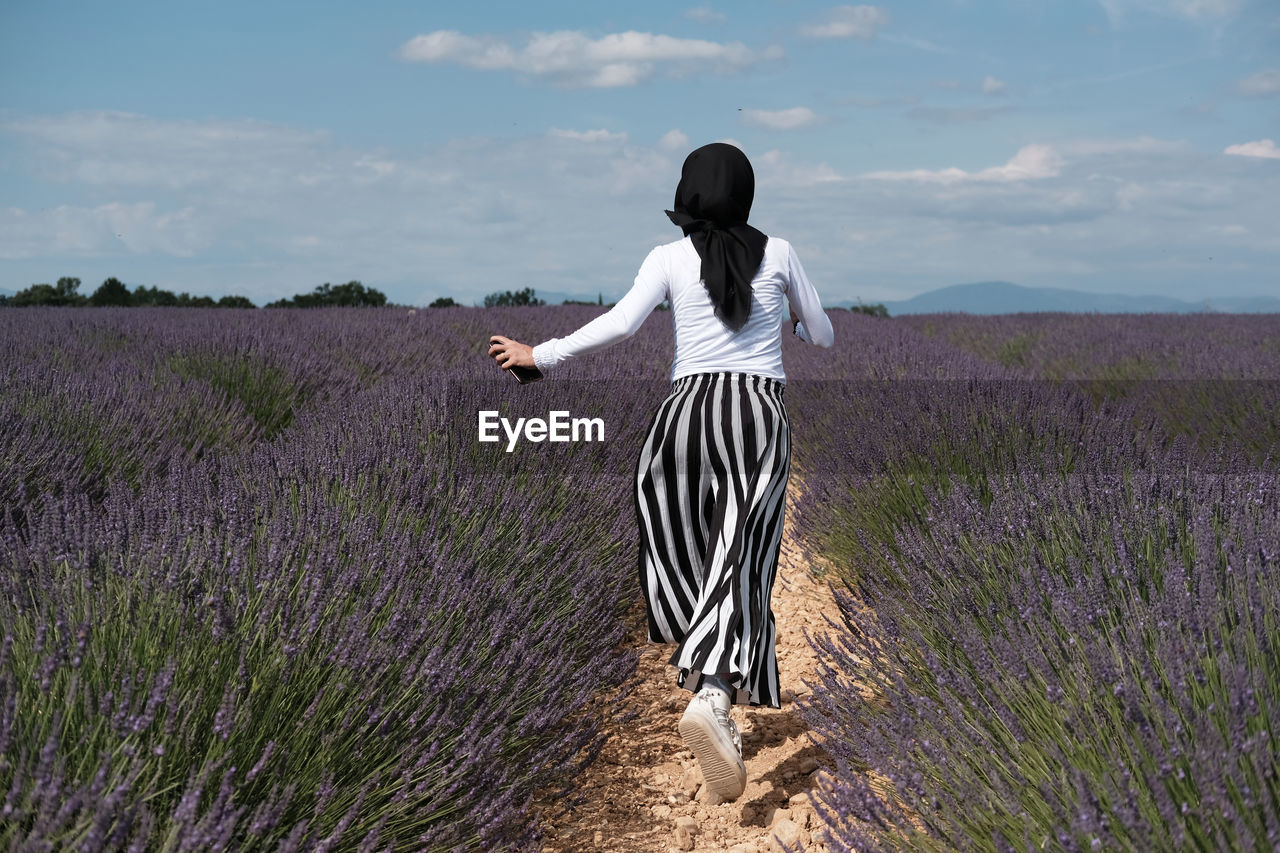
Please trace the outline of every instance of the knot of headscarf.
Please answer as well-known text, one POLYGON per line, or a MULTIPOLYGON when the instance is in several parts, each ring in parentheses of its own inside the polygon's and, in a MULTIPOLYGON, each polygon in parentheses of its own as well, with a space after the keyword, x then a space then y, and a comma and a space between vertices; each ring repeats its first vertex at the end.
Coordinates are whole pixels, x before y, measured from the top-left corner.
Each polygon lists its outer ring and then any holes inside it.
POLYGON ((674 209, 666 211, 669 218, 689 236, 701 260, 701 277, 714 305, 716 316, 735 332, 745 324, 750 314, 752 298, 751 282, 759 270, 768 236, 746 223, 754 196, 754 173, 747 157, 741 150, 725 143, 714 143, 695 150, 685 160, 675 196, 674 209))

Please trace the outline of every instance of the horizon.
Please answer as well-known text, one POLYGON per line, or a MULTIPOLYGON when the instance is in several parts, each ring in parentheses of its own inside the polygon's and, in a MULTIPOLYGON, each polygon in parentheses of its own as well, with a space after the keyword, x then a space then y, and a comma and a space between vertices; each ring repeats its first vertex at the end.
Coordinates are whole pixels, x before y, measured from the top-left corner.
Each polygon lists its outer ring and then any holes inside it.
MULTIPOLYGON (((1093 293, 1069 289, 1028 286, 1006 281, 958 282, 901 300, 865 301, 857 298, 826 302, 823 307, 828 310, 853 310, 861 308, 883 308, 893 317, 938 313, 955 313, 981 315, 1044 313, 1132 314, 1137 313, 1280 314, 1280 297, 1268 295, 1249 297, 1211 297, 1195 302, 1157 295, 1140 296, 1120 293, 1093 293), (1017 302, 1018 296, 1040 293, 1087 298, 1080 307, 1066 308, 1047 303, 1037 306, 1017 302), (996 294, 1008 300, 1003 307, 994 308, 987 301, 981 309, 964 299, 989 299, 996 294), (924 308, 911 303, 937 301, 940 296, 956 301, 924 308), (956 291, 967 291, 964 297, 956 298, 956 291), (1104 302, 1088 301, 1087 297, 1096 297, 1104 302)), ((598 293, 596 300, 572 294, 531 290, 529 296, 542 301, 536 307, 579 305, 613 307, 614 301, 604 302, 603 293, 598 293)), ((470 303, 454 301, 451 305, 438 306, 387 301, 384 307, 402 309, 442 307, 486 308, 482 299, 503 293, 498 291, 470 303)), ((253 309, 287 307, 314 308, 323 305, 280 305, 274 303, 252 304, 253 309)), ((16 292, 0 287, 0 297, 9 298, 16 292)), ((80 296, 89 297, 94 287, 85 288, 81 283, 80 296)), ((180 292, 183 297, 204 298, 207 294, 180 292)), ((211 304, 200 307, 221 309, 228 306, 211 304)), ((150 305, 134 307, 175 307, 150 305)), ((507 291, 506 296, 515 296, 515 292, 507 291)), ((667 311, 665 301, 659 308, 667 311)))
POLYGON ((1122 0, 982 4, 943 0, 925 5, 655 3, 632 9, 493 3, 434 10, 394 1, 349 10, 334 4, 229 4, 198 10, 148 2, 46 4, 0 11, 0 288, 13 292, 64 276, 79 277, 86 293, 111 275, 129 284, 211 296, 244 295, 258 304, 310 291, 323 282, 361 281, 399 304, 423 306, 440 296, 469 305, 491 292, 522 289, 616 302, 652 246, 680 237, 665 217, 685 153, 706 141, 731 141, 749 154, 758 176, 752 224, 793 242, 825 304, 898 302, 960 282, 1008 281, 1023 287, 1173 298, 1189 303, 1273 295, 1280 252, 1276 199, 1280 197, 1280 12, 1247 0, 1122 0))

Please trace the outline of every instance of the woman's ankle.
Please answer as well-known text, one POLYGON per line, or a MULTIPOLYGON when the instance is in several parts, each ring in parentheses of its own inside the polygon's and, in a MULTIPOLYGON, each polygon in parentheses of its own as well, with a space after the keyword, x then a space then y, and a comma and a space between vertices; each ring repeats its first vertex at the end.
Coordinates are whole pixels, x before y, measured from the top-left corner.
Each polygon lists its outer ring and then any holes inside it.
POLYGON ((713 674, 709 673, 702 676, 701 687, 710 687, 721 691, 732 697, 736 691, 729 680, 728 674, 713 674))

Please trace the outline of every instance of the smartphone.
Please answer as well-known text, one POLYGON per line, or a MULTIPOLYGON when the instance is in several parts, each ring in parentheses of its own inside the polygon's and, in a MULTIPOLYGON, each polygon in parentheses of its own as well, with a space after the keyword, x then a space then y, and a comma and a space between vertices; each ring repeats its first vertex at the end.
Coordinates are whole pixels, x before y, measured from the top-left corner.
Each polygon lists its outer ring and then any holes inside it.
MULTIPOLYGON (((510 374, 519 384, 526 384, 538 381, 544 379, 544 375, 537 367, 532 367, 513 366, 510 368, 501 368, 506 372, 510 374)), ((499 342, 491 339, 490 344, 498 343, 499 342)))
POLYGON ((519 366, 514 366, 506 369, 520 384, 526 384, 538 381, 544 378, 544 374, 538 369, 519 366))

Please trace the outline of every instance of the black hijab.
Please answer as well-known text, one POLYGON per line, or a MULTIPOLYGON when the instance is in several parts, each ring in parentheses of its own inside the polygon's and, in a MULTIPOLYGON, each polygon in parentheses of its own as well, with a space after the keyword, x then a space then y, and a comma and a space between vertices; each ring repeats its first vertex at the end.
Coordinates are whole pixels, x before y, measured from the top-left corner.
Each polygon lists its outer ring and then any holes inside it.
POLYGON ((665 211, 669 218, 689 236, 701 260, 701 276, 714 304, 716 316, 736 332, 746 323, 751 309, 751 282, 759 270, 768 236, 746 223, 754 195, 754 173, 746 155, 736 147, 723 143, 713 143, 694 150, 686 159, 675 195, 674 210, 665 211))

